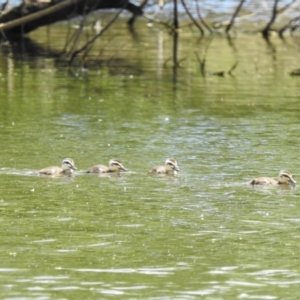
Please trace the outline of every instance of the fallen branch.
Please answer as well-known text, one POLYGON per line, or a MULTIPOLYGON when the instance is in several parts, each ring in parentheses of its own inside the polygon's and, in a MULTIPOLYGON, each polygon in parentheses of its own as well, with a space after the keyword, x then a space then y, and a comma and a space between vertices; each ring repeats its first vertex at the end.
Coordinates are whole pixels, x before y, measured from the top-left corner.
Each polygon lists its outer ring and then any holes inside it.
POLYGON ((60 10, 77 2, 82 1, 80 0, 66 0, 66 1, 56 4, 50 7, 24 17, 19 18, 16 20, 5 23, 0 24, 0 31, 3 31, 19 26, 38 19, 42 17, 56 12, 60 10))
POLYGON ((26 5, 22 4, 12 8, 0 14, 0 30, 2 34, 10 38, 28 33, 42 26, 49 25, 59 21, 64 21, 76 16, 86 15, 96 10, 103 9, 118 9, 122 8, 127 10, 136 15, 142 15, 143 11, 139 6, 135 5, 128 0, 53 0, 48 4, 42 4, 36 5, 34 1, 31 3, 26 5))

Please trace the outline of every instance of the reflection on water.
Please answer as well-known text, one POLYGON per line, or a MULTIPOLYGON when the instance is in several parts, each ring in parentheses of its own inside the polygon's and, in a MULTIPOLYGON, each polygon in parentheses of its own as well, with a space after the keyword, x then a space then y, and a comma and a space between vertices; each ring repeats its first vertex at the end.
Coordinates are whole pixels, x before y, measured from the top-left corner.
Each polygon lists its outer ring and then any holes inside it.
POLYGON ((208 299, 231 299, 235 298, 284 299, 297 294, 300 278, 300 266, 298 262, 299 238, 298 186, 251 187, 245 183, 256 177, 265 176, 276 177, 279 170, 289 169, 299 183, 300 174, 297 168, 299 120, 299 80, 287 74, 295 64, 296 51, 292 40, 284 41, 274 40, 275 54, 259 37, 239 37, 235 41, 236 53, 227 44, 227 40, 219 37, 214 40, 207 55, 207 68, 214 71, 228 68, 238 57, 239 64, 234 77, 201 76, 194 52, 203 50, 190 35, 182 35, 182 56, 187 56, 184 66, 179 68, 176 90, 172 83, 172 72, 163 62, 169 56, 168 47, 157 50, 157 38, 160 45, 169 43, 168 34, 155 32, 136 43, 130 55, 128 39, 124 52, 107 48, 113 56, 126 56, 131 66, 137 64, 142 72, 133 76, 128 68, 120 65, 120 73, 109 74, 110 69, 105 67, 88 71, 86 76, 75 79, 62 70, 55 68, 52 60, 10 59, 14 62, 8 67, 6 57, 1 60, 0 102, 1 106, 0 132, 1 140, 0 171, 1 255, 0 282, 2 298, 49 298, 88 299, 101 297, 196 299, 202 296, 208 299), (36 176, 36 171, 42 166, 61 161, 65 156, 74 158, 78 171, 72 176, 48 177, 36 176), (83 173, 92 165, 106 162, 113 157, 118 157, 130 172, 100 176, 83 173), (152 167, 165 161, 169 157, 176 158, 181 169, 177 176, 158 176, 146 174, 152 167))

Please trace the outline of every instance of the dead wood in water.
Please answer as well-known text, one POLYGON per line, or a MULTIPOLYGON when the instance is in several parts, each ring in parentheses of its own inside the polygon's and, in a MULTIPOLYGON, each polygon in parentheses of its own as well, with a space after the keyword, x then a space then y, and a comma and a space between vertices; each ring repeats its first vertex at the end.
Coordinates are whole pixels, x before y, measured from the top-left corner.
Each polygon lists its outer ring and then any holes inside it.
MULTIPOLYGON (((1 36, 10 39, 25 35, 30 32, 42 26, 50 25, 59 21, 68 21, 74 17, 81 16, 85 17, 90 13, 97 10, 110 9, 123 9, 133 13, 128 22, 132 31, 134 23, 137 17, 141 15, 153 22, 161 24, 175 31, 179 29, 179 12, 184 11, 181 15, 184 19, 184 14, 188 17, 203 36, 207 30, 211 35, 223 28, 227 36, 236 21, 246 21, 257 15, 257 12, 252 12, 247 11, 246 15, 238 16, 242 9, 248 1, 243 0, 239 0, 237 6, 227 20, 210 24, 201 16, 200 8, 205 11, 205 6, 201 0, 172 0, 167 1, 163 0, 159 0, 158 2, 146 0, 23 0, 22 3, 14 7, 7 9, 12 4, 12 0, 6 0, 0 6, 0 26, 1 36), (166 15, 162 11, 165 3, 169 3, 173 2, 175 12, 172 25, 164 19, 166 15), (143 12, 150 7, 155 7, 157 4, 160 8, 152 15, 143 12), (162 12, 162 18, 157 18, 157 14, 162 12)), ((289 10, 293 12, 293 7, 296 7, 298 0, 290 0, 290 2, 282 7, 278 7, 280 0, 272 0, 272 10, 270 19, 266 24, 263 29, 259 30, 262 34, 264 38, 268 38, 272 27, 279 15, 289 10)), ((295 21, 298 17, 291 21, 287 21, 285 27, 281 25, 281 29, 277 31, 281 37, 287 28, 293 33, 300 25, 295 21)))
POLYGON ((141 15, 143 9, 127 0, 105 0, 101 1, 97 0, 53 0, 48 3, 34 2, 27 4, 22 4, 12 8, 2 13, 0 17, 0 28, 2 35, 11 38, 28 33, 42 26, 49 25, 59 21, 69 20, 74 17, 87 14, 96 10, 103 9, 114 9, 123 8, 131 12, 135 15, 141 15))
MULTIPOLYGON (((216 32, 226 35, 230 44, 231 40, 229 33, 236 22, 250 22, 258 15, 255 11, 251 13, 248 9, 241 13, 248 1, 242 0, 236 1, 237 6, 232 8, 232 14, 221 16, 225 21, 216 22, 203 20, 202 14, 210 17, 203 0, 160 0, 156 1, 142 0, 23 0, 22 4, 9 9, 5 10, 14 1, 8 0, 2 0, 5 1, 0 7, 0 37, 16 41, 28 33, 42 26, 50 25, 59 21, 66 21, 79 16, 79 26, 70 26, 65 40, 65 47, 57 51, 66 61, 68 66, 75 65, 76 60, 84 66, 88 65, 87 57, 95 41, 106 32, 124 10, 131 12, 132 16, 127 23, 131 26, 129 31, 135 39, 133 27, 136 17, 141 15, 145 18, 150 20, 146 26, 151 27, 156 23, 167 28, 173 36, 173 56, 174 78, 176 78, 177 69, 180 65, 179 49, 180 41, 180 33, 185 27, 190 29, 191 22, 187 25, 182 25, 181 20, 187 18, 192 21, 192 26, 200 31, 198 35, 210 34, 212 38, 216 32), (96 20, 95 24, 100 26, 93 26, 94 32, 90 30, 88 14, 100 9, 117 9, 115 16, 105 25, 101 29, 100 20, 96 20), (173 3, 173 11, 168 20, 162 9, 166 3, 167 10, 171 8, 173 3), (154 7, 153 14, 143 11, 154 7), (162 17, 158 16, 162 12, 162 17)), ((268 40, 272 28, 279 15, 288 10, 293 10, 299 0, 290 0, 289 4, 281 5, 280 0, 270 0, 271 5, 267 13, 272 9, 271 16, 267 18, 263 29, 255 29, 255 32, 259 32, 268 40)), ((207 47, 202 56, 196 54, 202 76, 210 75, 223 76, 232 74, 238 64, 235 64, 229 71, 211 72, 206 72, 206 59, 207 47)), ((300 27, 300 16, 289 21, 284 14, 285 22, 277 32, 281 38, 287 29, 292 33, 300 27)))

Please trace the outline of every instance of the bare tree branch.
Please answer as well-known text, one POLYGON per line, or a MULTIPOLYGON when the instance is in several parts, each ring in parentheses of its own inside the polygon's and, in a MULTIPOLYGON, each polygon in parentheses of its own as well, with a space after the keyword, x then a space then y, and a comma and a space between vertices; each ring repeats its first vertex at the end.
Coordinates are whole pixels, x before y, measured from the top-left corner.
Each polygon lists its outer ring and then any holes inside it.
MULTIPOLYGON (((133 16, 128 20, 128 24, 131 26, 133 26, 134 23, 136 19, 139 14, 133 14, 133 16)), ((143 0, 143 1, 139 7, 141 8, 141 11, 147 4, 148 0, 143 0)))
POLYGON ((178 5, 177 0, 173 0, 174 2, 174 22, 173 22, 175 30, 177 30, 179 27, 178 12, 178 7, 177 7, 178 5))
POLYGON ((197 23, 197 22, 193 17, 189 10, 188 9, 184 0, 181 0, 181 2, 183 6, 184 7, 186 12, 194 24, 199 30, 202 36, 204 35, 204 31, 201 26, 201 25, 197 23))
POLYGON ((270 20, 266 26, 262 31, 262 34, 265 39, 268 39, 269 35, 269 32, 271 27, 275 20, 277 16, 277 7, 279 0, 274 0, 274 4, 272 12, 272 15, 270 20))
POLYGON ((198 0, 194 0, 196 1, 197 13, 200 20, 204 26, 211 34, 214 33, 214 30, 206 23, 202 17, 202 13, 201 15, 200 10, 198 0))
POLYGON ((280 9, 277 10, 277 14, 280 14, 284 12, 288 9, 291 7, 289 6, 291 6, 299 0, 291 0, 293 1, 280 9))
POLYGON ((232 17, 229 24, 227 26, 225 30, 225 31, 227 35, 233 25, 234 23, 234 21, 239 12, 243 5, 245 1, 246 0, 241 0, 232 17))
POLYGON ((6 9, 10 4, 10 0, 8 0, 5 2, 0 4, 0 9, 1 13, 6 10, 6 9))
POLYGON ((278 34, 282 39, 284 31, 290 28, 292 32, 298 28, 299 26, 300 28, 300 16, 294 18, 279 30, 278 29, 278 34))
POLYGON ((150 15, 146 13, 143 13, 143 17, 144 17, 149 20, 156 23, 161 24, 170 29, 174 29, 173 28, 168 22, 164 22, 158 19, 153 16, 150 15))

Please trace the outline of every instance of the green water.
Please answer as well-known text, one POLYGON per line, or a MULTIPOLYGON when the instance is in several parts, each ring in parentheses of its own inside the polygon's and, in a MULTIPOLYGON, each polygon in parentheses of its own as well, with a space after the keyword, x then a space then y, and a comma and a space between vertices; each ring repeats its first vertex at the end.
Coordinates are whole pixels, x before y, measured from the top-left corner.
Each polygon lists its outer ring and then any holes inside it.
POLYGON ((136 299, 217 299, 297 299, 300 282, 299 250, 300 246, 300 210, 298 186, 292 187, 253 188, 243 183, 258 175, 276 177, 281 169, 289 169, 299 183, 300 175, 297 159, 299 152, 300 80, 287 74, 299 65, 299 52, 293 39, 282 40, 274 39, 269 46, 259 36, 241 36, 234 40, 234 47, 230 47, 226 38, 216 37, 211 44, 207 56, 207 77, 201 77, 195 51, 202 55, 207 41, 199 42, 195 33, 185 32, 181 34, 180 55, 186 58, 177 72, 177 83, 174 84, 171 62, 166 63, 171 54, 169 33, 146 28, 136 41, 124 34, 121 50, 111 44, 100 49, 104 58, 111 57, 122 59, 123 63, 90 67, 88 71, 75 70, 75 77, 49 59, 19 55, 5 46, 0 64, 0 138, 1 142, 0 157, 0 241, 0 293, 2 299, 96 299, 113 298, 136 299), (51 165, 59 165, 64 157, 73 157, 78 170, 74 177, 49 178, 36 176, 35 170, 51 165), (110 158, 118 158, 130 171, 119 176, 93 176, 80 172, 96 164, 106 164, 110 158), (162 164, 169 157, 175 157, 181 170, 178 176, 154 176, 146 174, 152 167, 162 164), (208 72, 229 70, 236 60, 240 62, 233 76, 217 77, 208 72))

